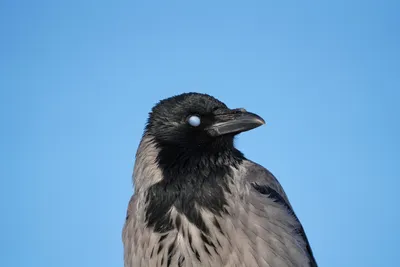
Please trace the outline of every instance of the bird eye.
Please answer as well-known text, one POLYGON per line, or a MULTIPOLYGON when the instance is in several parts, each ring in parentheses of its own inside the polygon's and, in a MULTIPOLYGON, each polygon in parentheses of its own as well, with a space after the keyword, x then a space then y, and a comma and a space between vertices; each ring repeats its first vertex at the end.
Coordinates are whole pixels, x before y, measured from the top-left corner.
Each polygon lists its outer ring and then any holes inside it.
POLYGON ((188 122, 191 126, 196 127, 200 125, 201 121, 200 117, 195 115, 193 115, 188 118, 188 122))

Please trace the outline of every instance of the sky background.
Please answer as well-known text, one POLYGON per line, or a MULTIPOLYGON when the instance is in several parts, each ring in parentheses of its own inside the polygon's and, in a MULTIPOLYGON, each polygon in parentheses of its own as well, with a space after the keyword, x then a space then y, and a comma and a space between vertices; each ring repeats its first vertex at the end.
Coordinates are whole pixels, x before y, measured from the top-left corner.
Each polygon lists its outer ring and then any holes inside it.
POLYGON ((81 267, 123 266, 121 233, 128 201, 132 193, 131 175, 136 151, 149 110, 160 99, 188 91, 208 92, 233 108, 242 107, 259 114, 267 121, 267 125, 240 135, 236 143, 246 156, 271 170, 282 183, 306 231, 319 265, 328 267, 381 266, 398 266, 400 235, 399 226, 400 106, 400 1, 100 1, 18 1, 2 0, 0 4, 0 199, 1 214, 0 266, 81 267))

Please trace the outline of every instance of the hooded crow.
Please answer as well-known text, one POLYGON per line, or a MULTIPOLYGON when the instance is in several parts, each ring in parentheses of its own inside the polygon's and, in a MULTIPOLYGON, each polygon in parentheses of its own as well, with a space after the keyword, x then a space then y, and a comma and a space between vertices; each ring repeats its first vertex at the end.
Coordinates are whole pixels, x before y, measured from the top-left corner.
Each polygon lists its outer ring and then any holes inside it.
POLYGON ((122 235, 124 247, 124 267, 131 267, 302 267, 317 266, 314 256, 304 230, 279 182, 267 169, 248 159, 233 145, 235 135, 255 128, 265 123, 261 117, 242 108, 230 109, 224 103, 206 94, 194 93, 186 93, 160 101, 152 110, 136 155, 133 177, 135 189, 129 203, 122 235))

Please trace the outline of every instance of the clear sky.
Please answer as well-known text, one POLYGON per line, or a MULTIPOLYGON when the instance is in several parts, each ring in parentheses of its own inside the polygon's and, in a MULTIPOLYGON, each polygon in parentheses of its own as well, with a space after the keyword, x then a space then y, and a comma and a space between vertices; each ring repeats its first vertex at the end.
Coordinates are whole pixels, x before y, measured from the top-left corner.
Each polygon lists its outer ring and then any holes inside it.
POLYGON ((157 100, 182 92, 193 91, 209 93, 223 101, 230 107, 243 107, 264 117, 268 125, 240 135, 236 144, 247 157, 269 168, 280 180, 304 226, 319 264, 326 267, 349 266, 398 266, 400 235, 399 227, 400 107, 400 2, 392 1, 165 1, 28 1, 8 0, 0 2, 0 161, 1 249, 0 266, 75 267, 123 266, 121 234, 127 203, 132 192, 131 176, 135 154, 148 113, 157 100))

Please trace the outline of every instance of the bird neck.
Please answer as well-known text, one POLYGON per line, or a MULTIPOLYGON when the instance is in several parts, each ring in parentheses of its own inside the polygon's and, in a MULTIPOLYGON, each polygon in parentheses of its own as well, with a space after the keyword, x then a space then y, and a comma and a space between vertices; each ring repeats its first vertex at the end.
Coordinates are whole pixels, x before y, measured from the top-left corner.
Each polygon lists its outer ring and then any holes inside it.
POLYGON ((184 174, 185 173, 195 173, 205 169, 217 169, 222 167, 231 166, 236 167, 244 158, 243 154, 239 151, 231 144, 228 142, 223 143, 219 142, 219 144, 211 144, 194 147, 185 147, 174 144, 158 144, 159 152, 157 158, 158 165, 164 172, 184 174))
POLYGON ((147 208, 145 212, 146 219, 148 227, 153 227, 154 231, 162 233, 170 230, 176 227, 172 222, 169 211, 173 208, 180 214, 183 214, 187 219, 204 233, 208 233, 208 228, 201 214, 200 209, 208 210, 211 213, 220 215, 226 213, 226 208, 227 202, 225 194, 230 192, 229 182, 233 177, 233 168, 238 166, 244 158, 243 154, 233 147, 217 147, 205 149, 205 147, 201 147, 194 149, 175 145, 161 144, 157 144, 157 149, 158 153, 156 161, 159 168, 162 174, 162 179, 150 186, 147 190, 147 208))

